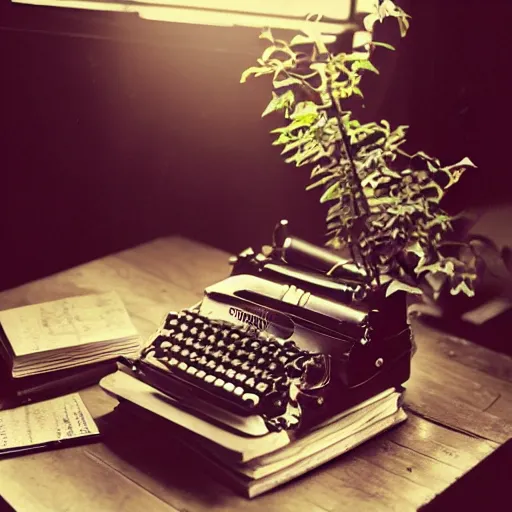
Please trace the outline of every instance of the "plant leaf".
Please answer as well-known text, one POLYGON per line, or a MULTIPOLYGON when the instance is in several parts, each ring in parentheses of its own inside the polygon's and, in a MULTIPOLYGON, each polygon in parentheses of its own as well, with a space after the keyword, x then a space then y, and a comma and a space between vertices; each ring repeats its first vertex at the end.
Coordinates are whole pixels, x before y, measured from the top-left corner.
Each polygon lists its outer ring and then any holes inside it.
POLYGON ((339 183, 337 180, 336 182, 326 189, 326 190, 322 195, 320 199, 320 203, 324 203, 326 202, 340 197, 340 190, 339 183))
POLYGON ((370 44, 377 47, 382 47, 388 49, 392 51, 395 51, 396 49, 395 47, 387 43, 375 41, 372 41, 370 44))
POLYGON ((252 76, 253 74, 256 78, 265 74, 269 74, 273 72, 273 68, 266 66, 261 67, 257 66, 254 66, 247 69, 243 72, 241 76, 240 83, 245 83, 248 77, 252 76))
POLYGON ((365 60, 359 60, 353 63, 352 67, 352 71, 358 71, 361 69, 367 70, 377 74, 379 74, 379 70, 375 67, 371 61, 367 59, 363 59, 365 60))
POLYGON ((314 39, 308 36, 306 36, 302 34, 297 34, 297 35, 293 37, 290 43, 290 47, 291 46, 303 44, 308 44, 315 43, 314 39))
POLYGON ((273 43, 275 42, 274 38, 272 34, 271 29, 268 28, 268 29, 263 30, 261 34, 259 36, 260 39, 264 39, 268 40, 273 43))
POLYGON ((423 291, 418 287, 407 284, 395 279, 390 282, 386 290, 385 296, 388 297, 394 293, 398 291, 404 291, 411 294, 422 295, 423 291))
POLYGON ((281 95, 277 95, 277 94, 273 92, 273 97, 262 114, 262 118, 269 114, 276 111, 285 109, 287 110, 294 104, 295 100, 294 94, 292 90, 288 90, 281 95))
POLYGON ((308 191, 313 189, 319 186, 326 184, 330 181, 334 179, 335 179, 331 174, 329 175, 324 177, 314 183, 307 186, 306 189, 308 191))
POLYGON ((357 95, 363 98, 364 96, 361 90, 358 86, 353 86, 352 88, 352 92, 357 95))

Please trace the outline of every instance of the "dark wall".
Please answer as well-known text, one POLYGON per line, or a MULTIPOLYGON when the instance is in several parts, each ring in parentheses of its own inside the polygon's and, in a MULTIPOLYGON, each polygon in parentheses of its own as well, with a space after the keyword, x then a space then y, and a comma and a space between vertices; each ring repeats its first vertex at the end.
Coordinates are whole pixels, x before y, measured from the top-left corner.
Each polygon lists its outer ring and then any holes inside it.
POLYGON ((509 64, 512 41, 512 3, 507 0, 486 1, 482 0, 448 1, 436 0, 427 2, 412 2, 410 11, 413 16, 413 29, 408 43, 413 53, 414 79, 411 84, 411 141, 448 162, 467 155, 479 166, 478 170, 469 172, 448 197, 449 206, 455 209, 471 204, 481 203, 485 205, 498 202, 509 202, 512 197, 512 183, 507 149, 510 145, 509 124, 512 118, 512 68, 509 64))
MULTIPOLYGON (((324 211, 313 192, 304 192, 308 171, 284 165, 267 131, 282 121, 259 117, 270 96, 269 83, 262 79, 239 85, 240 72, 253 63, 261 51, 256 30, 189 26, 146 22, 131 16, 11 5, 0 0, 0 169, 2 180, 0 235, 1 256, 0 289, 163 235, 179 232, 232 251, 268 241, 273 224, 282 216, 290 219, 299 234, 318 242, 322 241, 324 211)), ((411 33, 394 54, 377 54, 382 76, 366 79, 367 103, 359 113, 364 118, 387 118, 393 123, 412 123, 410 149, 423 149, 451 162, 468 154, 480 167, 448 202, 452 208, 509 197, 506 145, 510 79, 506 56, 508 35, 507 16, 512 10, 505 2, 493 2, 493 12, 481 15, 490 5, 483 1, 451 2, 409 2, 413 17, 411 33)), ((393 40, 398 39, 394 27, 381 28, 393 40)))

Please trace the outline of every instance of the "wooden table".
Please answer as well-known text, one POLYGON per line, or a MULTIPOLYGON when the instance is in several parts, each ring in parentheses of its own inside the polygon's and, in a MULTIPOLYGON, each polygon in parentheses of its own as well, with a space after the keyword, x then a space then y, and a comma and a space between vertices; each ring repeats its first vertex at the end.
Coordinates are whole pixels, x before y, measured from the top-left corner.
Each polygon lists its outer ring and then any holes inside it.
MULTIPOLYGON (((419 324, 414 327, 419 350, 413 360, 413 370, 406 397, 409 418, 406 423, 278 490, 251 501, 244 499, 214 480, 194 459, 187 448, 168 440, 164 443, 152 438, 150 431, 135 431, 125 424, 99 443, 0 461, 0 494, 19 511, 190 511, 311 511, 415 510, 476 464, 512 435, 512 359, 463 341, 430 332, 419 324)), ((229 274, 228 255, 218 250, 178 237, 170 237, 116 254, 0 294, 0 309, 4 309, 77 295, 115 289, 124 300, 131 317, 142 335, 147 336, 155 329, 168 310, 186 307, 198 301, 207 285, 222 279, 229 274)), ((102 428, 118 421, 112 411, 117 403, 96 386, 82 392, 82 397, 102 428)))

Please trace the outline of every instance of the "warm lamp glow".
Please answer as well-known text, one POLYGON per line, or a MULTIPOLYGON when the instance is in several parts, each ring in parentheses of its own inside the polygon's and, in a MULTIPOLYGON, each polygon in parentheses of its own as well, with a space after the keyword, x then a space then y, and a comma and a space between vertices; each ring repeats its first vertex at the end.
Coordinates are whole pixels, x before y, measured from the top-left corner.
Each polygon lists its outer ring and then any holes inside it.
MULTIPOLYGON (((90 10, 126 12, 127 13, 138 13, 141 18, 151 20, 180 23, 220 26, 240 26, 256 28, 267 27, 294 30, 300 30, 304 25, 304 20, 307 15, 321 13, 325 20, 320 23, 322 33, 327 34, 337 34, 354 29, 352 6, 352 0, 317 0, 313 3, 309 0, 138 0, 133 2, 126 0, 121 2, 94 0, 11 0, 15 3, 90 10)), ((357 0, 355 12, 369 12, 375 0, 357 0)))

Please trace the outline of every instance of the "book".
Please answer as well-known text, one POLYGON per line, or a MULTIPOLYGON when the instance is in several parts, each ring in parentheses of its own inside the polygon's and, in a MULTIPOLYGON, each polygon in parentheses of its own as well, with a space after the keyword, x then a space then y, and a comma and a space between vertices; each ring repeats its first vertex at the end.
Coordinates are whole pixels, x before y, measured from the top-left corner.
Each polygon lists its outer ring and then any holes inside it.
MULTIPOLYGON (((278 487, 346 453, 368 440, 401 423, 407 419, 405 412, 400 408, 390 415, 371 422, 367 426, 324 448, 315 449, 313 445, 311 454, 297 460, 293 457, 288 457, 288 448, 279 451, 278 455, 281 459, 280 468, 274 471, 269 469, 260 476, 249 476, 247 471, 242 467, 233 466, 207 452, 196 452, 206 460, 213 464, 211 468, 218 477, 222 479, 236 490, 249 498, 253 498, 278 487)), ((265 469, 263 464, 260 469, 265 469)))
POLYGON ((5 360, 13 378, 19 378, 72 368, 125 356, 130 357, 136 355, 140 349, 140 338, 130 319, 122 301, 114 291, 101 294, 81 296, 0 311, 0 356, 5 360))
POLYGON ((99 436, 99 431, 95 422, 78 393, 74 393, 49 400, 0 411, 0 458, 13 455, 53 448, 63 447, 78 441, 83 442, 92 440, 99 436))
POLYGON ((254 426, 252 430, 248 425, 256 425, 257 421, 249 416, 245 417, 225 419, 223 423, 215 420, 211 411, 201 411, 196 403, 196 410, 191 410, 188 401, 166 395, 131 375, 121 371, 103 378, 100 383, 101 387, 110 394, 124 400, 122 409, 127 410, 127 403, 132 414, 146 421, 152 421, 151 430, 157 435, 155 425, 157 421, 163 435, 169 435, 187 445, 206 461, 215 474, 221 477, 230 485, 250 498, 257 496, 283 484, 317 467, 405 420, 406 416, 401 406, 403 390, 391 388, 304 431, 263 432, 254 426))
POLYGON ((110 373, 114 373, 117 369, 116 361, 111 360, 87 365, 74 368, 61 370, 20 378, 12 378, 7 371, 0 371, 0 410, 15 407, 29 403, 49 399, 57 396, 74 392, 97 383, 104 377, 110 373))

